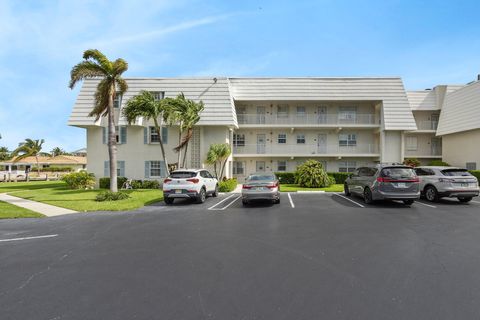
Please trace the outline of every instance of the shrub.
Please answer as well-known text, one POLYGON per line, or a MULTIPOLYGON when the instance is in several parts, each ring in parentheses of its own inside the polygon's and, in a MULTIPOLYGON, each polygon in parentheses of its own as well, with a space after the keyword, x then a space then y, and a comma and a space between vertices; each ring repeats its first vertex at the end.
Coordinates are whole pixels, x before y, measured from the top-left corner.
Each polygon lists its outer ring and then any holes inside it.
POLYGON ((345 180, 351 175, 351 173, 345 172, 328 172, 328 175, 335 179, 336 183, 339 184, 344 184, 345 180))
POLYGON ((232 179, 228 179, 219 182, 219 191, 222 192, 229 192, 234 191, 238 183, 236 178, 230 178, 232 179))
POLYGON ((416 167, 420 165, 421 164, 419 160, 415 158, 409 158, 405 159, 403 163, 408 166, 412 167, 416 167))
POLYGON ((275 174, 278 178, 281 184, 294 184, 295 182, 295 173, 291 172, 275 172, 275 174))
POLYGON ((108 201, 114 201, 123 200, 131 197, 126 193, 124 192, 119 192, 103 191, 97 195, 95 200, 99 202, 108 201))
MULTIPOLYGON (((99 179, 99 185, 101 189, 109 189, 110 187, 110 177, 103 177, 99 179)), ((123 184, 127 181, 127 178, 125 177, 117 177, 117 187, 120 188, 121 188, 123 184)))
MULTIPOLYGON (((40 168, 40 172, 70 172, 74 171, 72 167, 58 167, 52 166, 50 167, 40 168)), ((31 171, 38 171, 36 166, 31 169, 31 171)))
POLYGON ((428 163, 428 166, 450 166, 449 164, 441 160, 433 160, 428 163))
POLYGON ((78 172, 67 174, 62 177, 62 181, 64 181, 70 189, 86 189, 93 188, 95 184, 95 179, 94 174, 86 172, 87 171, 82 171, 78 172))
POLYGON ((331 181, 329 177, 324 169, 322 164, 318 161, 314 160, 308 160, 303 164, 298 167, 295 173, 296 178, 295 182, 302 187, 315 188, 327 187, 331 185, 331 181))
POLYGON ((476 177, 480 182, 480 170, 470 170, 469 173, 476 177))
POLYGON ((145 180, 142 182, 141 189, 158 189, 160 188, 160 184, 159 181, 155 180, 145 180))
POLYGON ((131 184, 133 189, 142 189, 142 184, 143 186, 142 180, 132 180, 132 183, 131 184))

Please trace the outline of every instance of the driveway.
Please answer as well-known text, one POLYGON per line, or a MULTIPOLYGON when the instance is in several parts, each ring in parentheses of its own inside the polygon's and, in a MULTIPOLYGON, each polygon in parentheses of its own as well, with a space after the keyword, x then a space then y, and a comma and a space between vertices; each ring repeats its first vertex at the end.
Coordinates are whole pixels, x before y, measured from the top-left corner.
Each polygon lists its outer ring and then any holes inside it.
POLYGON ((409 208, 399 203, 382 203, 366 206, 357 198, 346 198, 332 194, 282 194, 280 205, 260 204, 244 208, 237 194, 208 199, 206 203, 199 205, 183 202, 170 206, 160 204, 125 213, 86 213, 51 218, 0 221, 0 301, 1 319, 310 319, 478 319, 480 315, 480 201, 466 204, 445 200, 438 204, 416 203, 409 208))

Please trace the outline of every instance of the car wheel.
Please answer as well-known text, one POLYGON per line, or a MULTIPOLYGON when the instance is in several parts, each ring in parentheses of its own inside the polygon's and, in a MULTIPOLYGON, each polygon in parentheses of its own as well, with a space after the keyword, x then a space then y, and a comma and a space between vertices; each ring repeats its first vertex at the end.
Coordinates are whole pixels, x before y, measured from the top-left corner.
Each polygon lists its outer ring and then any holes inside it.
POLYGON ((345 182, 344 187, 344 192, 345 196, 351 196, 351 191, 350 193, 349 188, 347 184, 345 182))
POLYGON ((467 203, 471 201, 472 199, 472 197, 461 197, 463 198, 458 198, 459 201, 463 203, 467 203))
POLYGON ((168 198, 164 198, 164 202, 168 205, 173 204, 174 200, 174 198, 170 198, 166 197, 168 198))
POLYGON ((373 199, 371 190, 369 188, 365 188, 364 193, 364 202, 367 204, 371 204, 373 203, 373 199))
POLYGON ((218 187, 218 183, 215 187, 215 190, 212 195, 213 197, 217 197, 219 193, 218 187))
POLYGON ((277 200, 276 198, 276 204, 280 204, 280 195, 277 200))
POLYGON ((414 202, 414 200, 403 200, 403 203, 406 205, 412 205, 414 202))
POLYGON ((206 193, 205 188, 202 188, 199 193, 197 197, 197 203, 204 203, 206 198, 206 193))
POLYGON ((439 200, 438 193, 435 187, 431 186, 427 186, 425 189, 425 198, 429 201, 431 202, 435 202, 439 200))
POLYGON ((242 202, 243 206, 247 206, 248 205, 248 201, 244 199, 242 199, 242 202))

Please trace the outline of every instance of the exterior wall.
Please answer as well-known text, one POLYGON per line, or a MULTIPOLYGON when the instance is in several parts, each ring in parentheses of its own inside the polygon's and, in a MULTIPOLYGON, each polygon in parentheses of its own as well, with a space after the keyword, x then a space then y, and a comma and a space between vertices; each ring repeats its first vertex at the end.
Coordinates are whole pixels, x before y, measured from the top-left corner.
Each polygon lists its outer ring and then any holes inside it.
POLYGON ((405 135, 405 158, 436 158, 438 159, 442 157, 442 144, 440 138, 436 137, 434 133, 429 134, 415 133, 409 133, 405 135), (407 137, 417 137, 417 150, 408 150, 407 145, 407 137), (432 146, 432 139, 438 139, 440 144, 440 145, 436 146, 432 146))
POLYGON ((403 162, 402 149, 402 135, 401 131, 384 131, 382 136, 383 136, 381 159, 382 162, 403 162))
POLYGON ((466 163, 471 162, 476 163, 476 169, 480 171, 480 148, 474 145, 478 141, 480 141, 480 129, 474 130, 464 132, 446 135, 442 137, 443 151, 443 160, 453 166, 466 167, 466 163))
POLYGON ((431 111, 413 111, 414 116, 417 126, 418 130, 436 130, 436 129, 438 125, 438 117, 440 114, 440 110, 433 110, 431 111), (437 115, 437 119, 435 120, 433 115, 437 115))

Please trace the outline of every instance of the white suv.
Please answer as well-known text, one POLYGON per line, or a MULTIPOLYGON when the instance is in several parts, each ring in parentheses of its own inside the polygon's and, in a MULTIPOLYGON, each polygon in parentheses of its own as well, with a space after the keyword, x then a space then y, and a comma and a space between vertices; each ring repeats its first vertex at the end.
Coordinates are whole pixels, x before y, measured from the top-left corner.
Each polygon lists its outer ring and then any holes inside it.
POLYGON ((201 169, 186 169, 182 170, 178 170, 174 171, 164 180, 163 185, 164 200, 166 204, 172 204, 175 198, 186 198, 195 199, 197 203, 203 203, 208 195, 215 197, 218 195, 218 180, 211 175, 207 170, 201 169))

